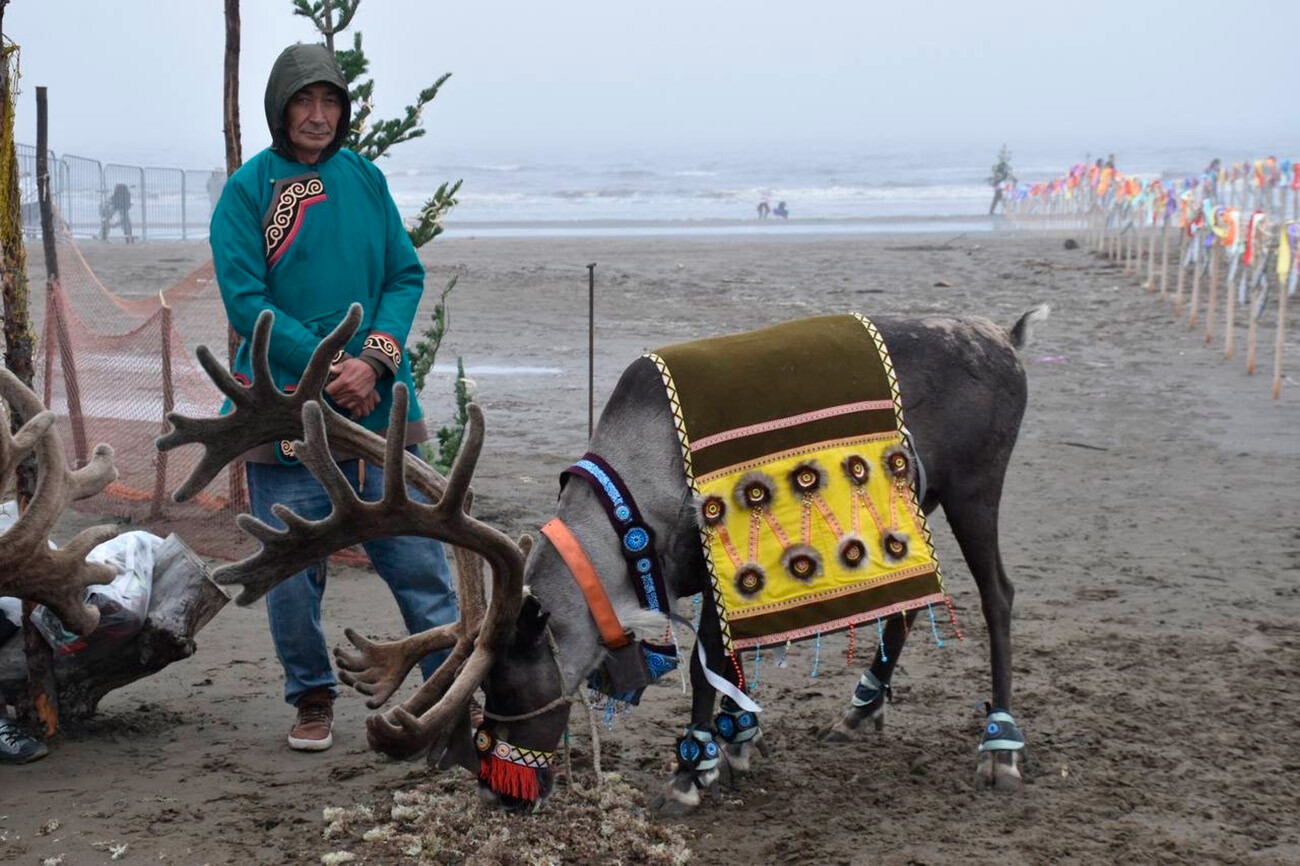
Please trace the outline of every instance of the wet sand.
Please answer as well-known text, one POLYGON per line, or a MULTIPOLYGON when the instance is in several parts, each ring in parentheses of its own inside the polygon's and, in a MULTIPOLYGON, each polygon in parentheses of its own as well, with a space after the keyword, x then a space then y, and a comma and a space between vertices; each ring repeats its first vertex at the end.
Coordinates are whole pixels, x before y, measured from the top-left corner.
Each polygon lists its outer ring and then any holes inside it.
MULTIPOLYGON (((1064 251, 1060 235, 786 237, 773 233, 759 238, 439 239, 423 251, 431 270, 423 321, 441 284, 458 274, 440 371, 463 355, 489 428, 476 480, 478 514, 510 532, 534 531, 552 512, 559 471, 583 450, 587 430, 586 263, 598 262, 596 396, 602 401, 627 363, 652 347, 800 316, 854 310, 870 314, 978 313, 1008 326, 1028 307, 1049 301, 1054 312, 1022 355, 1030 386, 1029 405, 1003 495, 1002 554, 1015 585, 1015 710, 1030 744, 1025 791, 1013 797, 976 794, 971 783, 989 678, 986 638, 975 588, 942 519, 933 520, 940 555, 966 638, 939 646, 916 632, 903 656, 888 727, 851 745, 827 747, 814 738, 845 706, 863 660, 847 668, 843 636, 824 641, 819 677, 812 679, 812 646, 796 647, 784 669, 765 656, 757 690, 773 755, 683 823, 698 862, 779 863, 1043 862, 1294 863, 1300 857, 1300 529, 1300 392, 1292 376, 1277 403, 1269 398, 1269 374, 1244 374, 1244 315, 1238 315, 1238 357, 1227 363, 1131 278, 1082 250, 1064 251)), ((261 608, 229 607, 200 636, 197 656, 107 697, 98 718, 65 733, 40 764, 0 770, 0 862, 32 863, 61 854, 67 864, 109 862, 108 844, 129 844, 124 863, 309 863, 335 847, 323 839, 322 806, 386 801, 387 792, 425 777, 423 764, 389 763, 366 750, 361 697, 341 695, 335 748, 317 756, 291 753, 283 742, 292 713, 279 699, 280 675, 261 608), (52 818, 60 829, 35 835, 52 818)), ((689 719, 689 702, 675 683, 652 690, 643 706, 603 733, 603 762, 652 795, 667 779, 672 741, 689 719)), ((207 256, 203 244, 85 247, 88 260, 115 291, 148 294, 171 283, 207 256)), ((378 636, 401 630, 395 606, 375 574, 334 569, 324 611, 331 642, 349 625, 378 636)), ((435 423, 450 412, 452 373, 436 372, 422 400, 435 423)), ((581 723, 577 772, 590 773, 581 723)), ((1292 328, 1291 367, 1300 370, 1300 339, 1292 328)), ((1261 331, 1271 352, 1272 311, 1261 331)))

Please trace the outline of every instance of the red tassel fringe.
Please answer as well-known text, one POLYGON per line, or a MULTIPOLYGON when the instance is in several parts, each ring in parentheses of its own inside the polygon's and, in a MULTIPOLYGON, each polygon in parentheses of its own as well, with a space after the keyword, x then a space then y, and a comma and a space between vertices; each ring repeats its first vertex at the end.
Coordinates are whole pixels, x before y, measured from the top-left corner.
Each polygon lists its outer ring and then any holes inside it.
POLYGON ((540 796, 540 785, 537 770, 491 756, 480 758, 480 776, 494 792, 529 802, 535 802, 540 796))

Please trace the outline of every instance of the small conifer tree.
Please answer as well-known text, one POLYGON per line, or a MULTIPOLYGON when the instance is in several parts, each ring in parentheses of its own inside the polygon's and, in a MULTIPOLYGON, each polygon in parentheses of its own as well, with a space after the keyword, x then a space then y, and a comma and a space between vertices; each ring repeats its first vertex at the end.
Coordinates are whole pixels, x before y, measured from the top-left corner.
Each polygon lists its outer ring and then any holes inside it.
MULTIPOLYGON (((353 32, 352 48, 336 49, 333 38, 350 26, 362 0, 292 0, 294 14, 308 18, 324 38, 326 46, 333 52, 345 79, 352 107, 350 130, 344 146, 373 162, 388 155, 393 146, 424 136, 423 111, 436 97, 452 73, 445 73, 418 94, 414 104, 407 106, 401 117, 384 120, 372 119, 375 79, 367 77, 369 62, 363 50, 361 32, 353 32)), ((421 392, 450 324, 447 300, 457 281, 454 275, 442 291, 430 325, 407 351, 417 395, 421 392)), ((468 392, 462 362, 458 357, 458 375, 455 385, 457 413, 451 426, 437 430, 438 454, 428 445, 421 445, 422 457, 445 473, 456 455, 467 421, 468 392)), ((417 249, 442 234, 444 217, 456 204, 462 180, 442 183, 420 210, 416 223, 407 229, 408 235, 417 249)))

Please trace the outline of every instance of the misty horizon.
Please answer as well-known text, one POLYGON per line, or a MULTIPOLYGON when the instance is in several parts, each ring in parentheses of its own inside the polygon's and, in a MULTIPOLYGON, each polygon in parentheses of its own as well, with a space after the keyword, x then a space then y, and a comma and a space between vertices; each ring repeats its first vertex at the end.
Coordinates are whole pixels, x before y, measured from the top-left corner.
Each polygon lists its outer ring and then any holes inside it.
MULTIPOLYGON (((424 167, 463 161, 554 159, 553 155, 676 153, 695 160, 767 151, 947 154, 983 154, 990 164, 1003 142, 1029 160, 1184 147, 1200 156, 1212 151, 1228 161, 1295 149, 1300 139, 1286 107, 1295 101, 1283 72, 1287 29, 1257 26, 1284 7, 1275 3, 1251 3, 1232 16, 1216 16, 1215 46, 1248 48, 1252 64, 1238 76, 1191 74, 1178 66, 1178 46, 1196 43, 1215 5, 1201 2, 1145 12, 1112 0, 1065 12, 1029 2, 1004 3, 998 13, 946 2, 921 11, 829 2, 803 7, 797 16, 778 3, 661 4, 653 16, 582 0, 557 10, 517 4, 485 16, 480 9, 364 2, 345 38, 360 30, 376 84, 376 117, 397 116, 420 89, 446 70, 454 75, 425 113, 426 137, 397 147, 384 167, 424 167)), ((19 1, 8 7, 4 31, 23 48, 16 132, 19 141, 34 142, 34 86, 49 86, 51 149, 100 159, 198 167, 224 164, 220 102, 224 28, 220 3, 86 5, 69 0, 19 1)), ((291 3, 267 1, 242 9, 241 122, 245 158, 270 143, 261 103, 267 73, 278 51, 294 41, 319 41, 309 21, 291 14, 291 3)))

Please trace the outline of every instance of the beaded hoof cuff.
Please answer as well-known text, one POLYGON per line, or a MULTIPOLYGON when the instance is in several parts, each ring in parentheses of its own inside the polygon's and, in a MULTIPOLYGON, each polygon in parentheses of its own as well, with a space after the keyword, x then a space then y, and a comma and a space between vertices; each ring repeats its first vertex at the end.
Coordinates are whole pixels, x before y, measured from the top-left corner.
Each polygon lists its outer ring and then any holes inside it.
POLYGON ((869 671, 863 673, 854 691, 852 702, 853 707, 866 710, 866 714, 873 717, 883 712, 886 703, 892 702, 892 687, 887 683, 883 684, 869 671))
POLYGON ((675 750, 679 772, 690 772, 696 788, 704 788, 717 777, 718 767, 721 757, 721 752, 711 732, 692 727, 687 729, 686 733, 675 742, 675 750))
POLYGON ((1001 710, 989 712, 979 748, 979 752, 996 751, 1019 751, 1025 749, 1025 741, 1022 733, 1011 714, 1001 710))
POLYGON ((757 714, 742 710, 728 697, 724 697, 721 704, 722 711, 715 717, 714 724, 717 736, 729 744, 737 745, 751 741, 761 732, 757 714))

